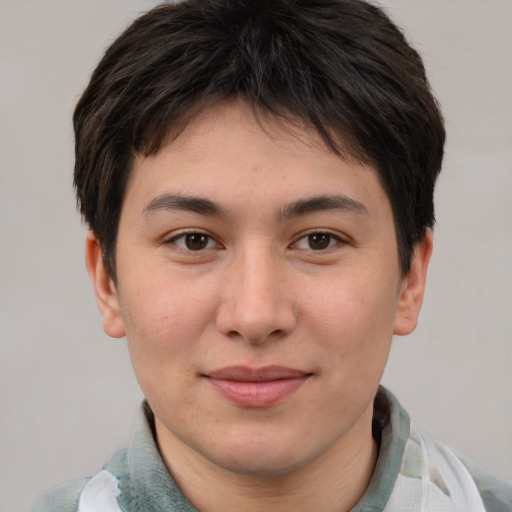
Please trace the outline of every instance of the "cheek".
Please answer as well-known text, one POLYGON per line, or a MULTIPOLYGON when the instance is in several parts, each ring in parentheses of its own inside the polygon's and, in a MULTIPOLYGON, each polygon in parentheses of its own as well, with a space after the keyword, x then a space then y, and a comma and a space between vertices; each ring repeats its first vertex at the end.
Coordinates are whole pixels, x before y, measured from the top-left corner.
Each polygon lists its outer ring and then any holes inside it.
POLYGON ((135 369, 142 365, 152 366, 152 370, 171 364, 182 364, 188 360, 197 346, 215 311, 215 299, 205 286, 199 287, 188 279, 162 278, 159 272, 133 282, 132 287, 121 290, 121 309, 130 351, 135 369))
POLYGON ((129 301, 122 303, 122 313, 125 320, 127 343, 133 368, 140 386, 145 396, 157 411, 165 411, 169 404, 174 404, 172 408, 178 408, 180 401, 193 402, 192 384, 197 370, 196 357, 211 308, 206 300, 198 300, 196 294, 173 283, 164 282, 154 283, 146 280, 145 285, 137 287, 137 293, 132 293, 129 301))
POLYGON ((362 365, 371 366, 372 361, 379 365, 386 359, 392 335, 396 310, 397 297, 395 292, 396 284, 388 282, 381 276, 380 281, 373 279, 362 280, 360 276, 353 275, 334 282, 309 294, 305 308, 309 313, 310 323, 309 328, 311 337, 315 335, 322 346, 336 358, 347 366, 352 365, 356 368, 362 365))

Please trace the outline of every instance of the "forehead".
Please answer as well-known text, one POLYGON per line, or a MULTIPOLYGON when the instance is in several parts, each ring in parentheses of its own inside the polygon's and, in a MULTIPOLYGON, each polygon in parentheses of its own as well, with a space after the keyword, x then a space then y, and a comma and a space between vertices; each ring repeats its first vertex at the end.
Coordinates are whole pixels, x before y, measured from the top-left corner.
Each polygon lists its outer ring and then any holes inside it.
MULTIPOLYGON (((240 97, 221 101, 183 117, 171 127, 168 138, 162 149, 172 145, 172 150, 200 156, 204 152, 213 150, 221 146, 242 149, 240 142, 250 142, 255 145, 265 146, 266 151, 259 154, 261 160, 279 153, 281 159, 288 151, 296 155, 298 148, 304 156, 315 150, 317 158, 320 153, 333 157, 336 153, 323 140, 316 129, 307 122, 292 113, 274 114, 258 106, 253 106, 240 97)), ((347 160, 356 162, 360 159, 350 157, 350 152, 344 148, 343 140, 338 140, 338 144, 347 160)))

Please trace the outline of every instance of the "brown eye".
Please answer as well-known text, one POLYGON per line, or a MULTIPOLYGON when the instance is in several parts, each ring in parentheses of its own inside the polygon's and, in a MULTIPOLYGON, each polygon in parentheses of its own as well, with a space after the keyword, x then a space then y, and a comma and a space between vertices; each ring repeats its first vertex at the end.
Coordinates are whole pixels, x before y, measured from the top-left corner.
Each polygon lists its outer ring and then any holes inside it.
POLYGON ((340 244, 343 244, 343 240, 338 236, 332 233, 325 231, 317 231, 304 235, 292 245, 296 249, 314 251, 322 251, 330 249, 340 244))
POLYGON ((200 233, 193 233, 184 235, 184 239, 185 245, 189 250, 196 251, 204 249, 207 247, 210 239, 210 237, 204 234, 200 233))
POLYGON ((198 232, 191 232, 187 233, 182 233, 170 239, 167 243, 174 245, 184 251, 200 251, 217 247, 215 240, 210 236, 204 233, 198 232))
POLYGON ((331 244, 332 239, 332 235, 325 233, 316 233, 308 235, 308 243, 309 247, 313 250, 323 250, 328 248, 331 244))

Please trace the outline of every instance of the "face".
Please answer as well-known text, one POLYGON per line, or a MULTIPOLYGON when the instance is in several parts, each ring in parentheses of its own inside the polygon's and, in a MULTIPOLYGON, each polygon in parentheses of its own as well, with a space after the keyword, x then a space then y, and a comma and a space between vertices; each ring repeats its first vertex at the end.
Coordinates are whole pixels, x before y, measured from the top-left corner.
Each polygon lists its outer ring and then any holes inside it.
POLYGON ((154 156, 136 159, 122 208, 117 243, 117 287, 105 275, 96 241, 89 235, 87 259, 107 333, 115 337, 126 335, 133 365, 143 391, 155 415, 158 440, 163 454, 171 447, 223 470, 248 474, 282 474, 303 468, 371 437, 372 403, 386 362, 393 333, 404 334, 413 329, 420 306, 429 251, 429 237, 416 248, 409 276, 400 275, 392 211, 387 197, 373 168, 342 160, 327 149, 313 131, 293 129, 265 116, 257 121, 249 109, 241 102, 218 105, 202 114, 175 140, 154 156))

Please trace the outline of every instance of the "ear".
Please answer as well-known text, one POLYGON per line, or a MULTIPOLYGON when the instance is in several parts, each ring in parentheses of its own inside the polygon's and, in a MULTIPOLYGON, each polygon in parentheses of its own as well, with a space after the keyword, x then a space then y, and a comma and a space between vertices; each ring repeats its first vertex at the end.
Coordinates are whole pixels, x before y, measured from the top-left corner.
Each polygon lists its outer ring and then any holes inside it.
POLYGON ((394 328, 394 334, 399 335, 405 335, 409 334, 416 328, 417 322, 423 299, 426 281, 427 270, 433 246, 433 236, 431 228, 427 228, 424 238, 414 246, 410 270, 403 279, 398 300, 397 311, 394 328))
POLYGON ((93 286, 97 303, 103 318, 103 326, 105 333, 112 337, 117 338, 125 336, 125 330, 120 311, 118 294, 114 283, 104 267, 102 253, 99 243, 92 231, 89 231, 86 236, 85 251, 87 270, 93 286))

